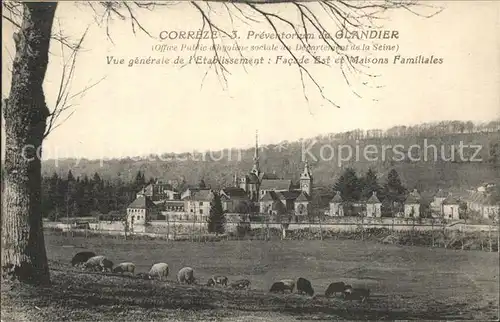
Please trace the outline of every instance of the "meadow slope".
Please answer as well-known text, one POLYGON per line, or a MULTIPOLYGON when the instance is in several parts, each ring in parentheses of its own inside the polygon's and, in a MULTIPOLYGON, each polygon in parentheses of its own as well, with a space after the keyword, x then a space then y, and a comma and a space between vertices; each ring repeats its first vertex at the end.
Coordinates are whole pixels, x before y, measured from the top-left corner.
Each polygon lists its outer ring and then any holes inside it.
MULTIPOLYGON (((355 319, 415 319, 498 320, 499 287, 498 282, 498 253, 405 247, 346 240, 310 241, 230 241, 206 243, 176 242, 99 238, 67 237, 48 233, 46 238, 54 285, 49 289, 42 290, 14 287, 2 287, 2 303, 10 303, 9 308, 22 306, 31 319, 78 320, 139 320, 150 319, 186 320, 269 321, 355 319), (97 273, 83 273, 70 267, 68 263, 74 253, 89 249, 108 256, 115 262, 130 261, 137 263, 137 271, 147 271, 152 263, 162 261, 169 263, 171 271, 168 282, 154 282, 97 273), (193 266, 198 279, 204 283, 211 274, 224 274, 231 280, 247 277, 252 283, 250 291, 236 291, 200 286, 183 286, 175 283, 175 273, 183 266, 193 266), (345 302, 340 299, 327 299, 322 296, 329 282, 341 280, 359 286, 368 286, 374 294, 369 303, 345 302), (283 278, 296 278, 300 276, 309 278, 318 296, 312 298, 294 294, 272 295, 266 292, 273 281, 283 278)), ((3 317, 15 314, 2 307, 3 317)))

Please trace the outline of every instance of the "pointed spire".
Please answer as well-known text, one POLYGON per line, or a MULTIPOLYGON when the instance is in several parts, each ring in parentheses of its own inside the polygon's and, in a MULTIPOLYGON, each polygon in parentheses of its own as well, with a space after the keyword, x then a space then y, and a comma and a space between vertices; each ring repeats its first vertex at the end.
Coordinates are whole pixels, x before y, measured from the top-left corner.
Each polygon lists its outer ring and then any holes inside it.
POLYGON ((259 158, 258 151, 259 150, 258 143, 258 130, 256 130, 255 143, 254 162, 255 160, 256 162, 259 158))
POLYGON ((312 174, 310 170, 308 160, 306 159, 305 161, 303 173, 301 174, 301 178, 311 178, 312 176, 312 174))
POLYGON ((258 149, 259 151, 258 142, 258 132, 256 129, 256 140, 255 145, 254 160, 254 164, 251 172, 258 176, 259 176, 260 172, 259 161, 258 149))

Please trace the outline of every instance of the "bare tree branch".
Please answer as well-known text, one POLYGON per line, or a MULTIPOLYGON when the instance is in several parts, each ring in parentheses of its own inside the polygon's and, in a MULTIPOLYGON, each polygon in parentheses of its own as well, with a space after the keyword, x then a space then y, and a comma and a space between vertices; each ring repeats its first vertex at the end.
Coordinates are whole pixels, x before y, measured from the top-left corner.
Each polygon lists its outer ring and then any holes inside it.
MULTIPOLYGON (((430 18, 441 12, 442 8, 415 0, 303 0, 299 1, 287 0, 210 0, 208 1, 189 1, 190 5, 199 13, 202 23, 201 31, 209 30, 211 34, 218 33, 225 36, 220 39, 222 45, 226 37, 235 43, 240 57, 245 58, 236 39, 229 30, 220 26, 210 14, 216 13, 216 3, 225 10, 225 14, 233 27, 234 17, 246 24, 253 23, 265 23, 275 34, 278 42, 295 63, 299 73, 305 100, 309 101, 306 91, 306 81, 310 81, 322 97, 336 107, 341 107, 329 98, 310 67, 300 62, 297 50, 292 49, 292 44, 282 37, 283 31, 281 24, 294 35, 293 40, 301 43, 303 52, 317 64, 332 67, 332 65, 318 59, 310 35, 318 35, 323 45, 322 49, 341 58, 339 67, 346 84, 357 98, 362 96, 355 90, 354 79, 367 88, 379 75, 368 72, 369 66, 353 62, 353 56, 345 49, 354 43, 349 37, 343 37, 344 44, 334 37, 328 23, 334 23, 340 31, 348 33, 381 27, 374 23, 384 19, 384 14, 391 10, 405 10, 419 17, 430 18), (297 23, 285 14, 272 12, 273 7, 285 5, 293 6, 298 17, 297 23), (430 9, 430 14, 418 12, 418 8, 430 9), (369 78, 360 81, 360 76, 369 78)), ((170 7, 186 1, 101 1, 97 2, 87 1, 88 5, 94 13, 96 21, 100 26, 105 25, 107 38, 113 43, 110 27, 115 18, 121 21, 128 21, 134 35, 139 31, 154 39, 137 15, 140 10, 151 11, 161 7, 170 7)), ((203 77, 202 84, 210 70, 214 71, 223 87, 227 86, 227 77, 230 73, 223 61, 222 56, 231 57, 231 52, 223 45, 218 48, 215 37, 210 37, 211 47, 214 54, 213 67, 211 64, 203 77)), ((63 68, 63 72, 57 106, 66 105, 69 99, 67 92, 74 70, 74 64, 71 63, 63 68)), ((4 11, 2 18, 19 27, 16 17, 22 17, 22 4, 16 0, 2 3, 4 11)), ((54 33, 53 39, 70 49, 75 54, 70 56, 70 63, 76 56, 73 45, 63 34, 54 33)), ((198 38, 194 55, 196 56, 201 40, 198 38)), ((377 84, 371 88, 381 88, 377 84)))
MULTIPOLYGON (((86 92, 101 82, 104 78, 96 82, 73 94, 71 94, 71 85, 75 75, 77 58, 78 54, 82 48, 82 44, 88 32, 89 28, 88 26, 87 28, 78 42, 73 44, 68 42, 60 42, 61 48, 61 52, 63 63, 57 98, 53 109, 49 115, 46 132, 44 134, 44 138, 48 136, 51 132, 62 124, 73 115, 74 110, 61 121, 60 121, 62 114, 75 106, 71 101, 78 96, 82 97, 86 92), (70 48, 71 52, 67 60, 64 55, 66 47, 70 48), (57 120, 61 122, 56 124, 57 120)), ((59 30, 61 34, 63 33, 62 29, 59 22, 59 30)))

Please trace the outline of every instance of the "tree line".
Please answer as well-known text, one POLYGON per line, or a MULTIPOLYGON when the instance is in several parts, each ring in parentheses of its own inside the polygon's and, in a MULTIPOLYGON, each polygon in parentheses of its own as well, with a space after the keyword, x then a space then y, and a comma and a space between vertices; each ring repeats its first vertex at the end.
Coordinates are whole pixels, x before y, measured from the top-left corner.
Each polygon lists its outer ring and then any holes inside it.
POLYGON ((339 191, 343 201, 348 204, 357 203, 364 203, 375 193, 378 200, 382 203, 383 209, 383 213, 392 214, 393 211, 398 210, 407 198, 409 191, 403 184, 398 173, 395 169, 391 169, 388 174, 386 181, 382 184, 379 183, 376 173, 370 168, 364 175, 358 176, 354 168, 348 167, 343 172, 334 185, 334 191, 339 191))
POLYGON ((111 211, 123 211, 135 198, 138 191, 143 188, 146 184, 154 181, 154 179, 146 180, 144 173, 138 170, 134 180, 127 182, 120 180, 108 180, 102 179, 97 172, 90 178, 86 175, 75 177, 70 169, 64 178, 55 173, 51 176, 42 178, 42 216, 54 221, 62 218, 97 215, 100 214, 107 214, 111 211))
POLYGON ((348 167, 344 171, 334 184, 334 191, 339 191, 343 200, 343 201, 352 202, 365 201, 369 199, 373 194, 374 191, 379 199, 380 200, 388 200, 391 202, 401 202, 405 200, 407 193, 407 188, 402 183, 398 173, 394 168, 388 174, 386 182, 381 185, 378 181, 377 174, 370 168, 363 176, 358 176, 354 168, 348 167))
POLYGON ((479 123, 475 123, 471 121, 465 121, 453 120, 429 123, 424 123, 415 125, 407 126, 402 125, 394 126, 385 130, 379 129, 372 129, 366 130, 360 129, 356 129, 349 131, 337 133, 332 133, 322 137, 322 138, 327 137, 331 139, 343 139, 347 140, 352 139, 382 138, 399 137, 412 137, 419 136, 432 137, 452 134, 477 133, 490 133, 500 131, 500 119, 487 122, 479 123))

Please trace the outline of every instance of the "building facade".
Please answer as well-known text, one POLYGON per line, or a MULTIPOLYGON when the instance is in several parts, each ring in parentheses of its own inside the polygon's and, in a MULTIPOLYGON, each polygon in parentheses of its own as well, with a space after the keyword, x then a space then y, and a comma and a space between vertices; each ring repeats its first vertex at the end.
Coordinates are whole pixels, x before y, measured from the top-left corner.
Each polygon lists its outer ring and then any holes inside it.
POLYGON ((308 163, 306 159, 303 171, 300 175, 299 188, 294 188, 292 180, 279 178, 275 173, 269 174, 260 170, 259 157, 258 137, 256 135, 256 142, 252 168, 248 174, 236 180, 239 184, 239 188, 246 192, 248 200, 258 206, 259 212, 266 215, 273 214, 277 214, 281 212, 297 216, 307 216, 310 211, 310 204, 313 185, 313 176, 308 163))

